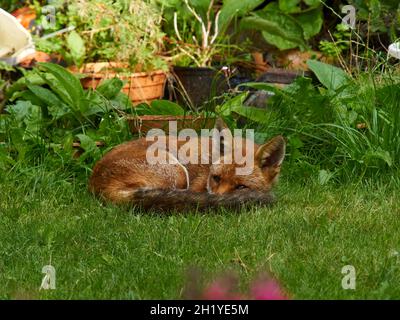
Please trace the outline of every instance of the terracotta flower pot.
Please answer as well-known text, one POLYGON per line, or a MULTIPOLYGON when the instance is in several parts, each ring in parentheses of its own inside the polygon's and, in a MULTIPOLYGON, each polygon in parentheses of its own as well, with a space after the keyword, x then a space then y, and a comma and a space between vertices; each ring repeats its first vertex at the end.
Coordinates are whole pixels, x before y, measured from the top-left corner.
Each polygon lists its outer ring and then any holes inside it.
POLYGON ((12 15, 17 18, 17 19, 25 29, 30 29, 33 27, 35 19, 37 18, 36 14, 35 9, 28 7, 22 7, 12 12, 12 15))
POLYGON ((142 134, 147 134, 149 130, 154 129, 159 129, 164 130, 168 135, 169 123, 171 121, 177 121, 177 128, 178 132, 183 129, 194 129, 195 131, 199 131, 202 129, 211 129, 214 127, 216 119, 215 117, 195 115, 176 116, 160 115, 145 115, 143 116, 129 116, 126 118, 130 127, 132 133, 135 134, 139 133, 142 134))
POLYGON ((87 75, 80 80, 84 88, 90 88, 95 89, 103 80, 117 77, 126 82, 122 90, 122 91, 129 96, 133 104, 136 105, 144 102, 149 103, 154 100, 159 99, 164 95, 164 90, 166 82, 166 74, 163 70, 158 70, 151 72, 142 72, 132 73, 128 75, 124 74, 118 72, 118 69, 123 69, 127 66, 119 63, 110 63, 90 63, 83 66, 78 72, 87 75))

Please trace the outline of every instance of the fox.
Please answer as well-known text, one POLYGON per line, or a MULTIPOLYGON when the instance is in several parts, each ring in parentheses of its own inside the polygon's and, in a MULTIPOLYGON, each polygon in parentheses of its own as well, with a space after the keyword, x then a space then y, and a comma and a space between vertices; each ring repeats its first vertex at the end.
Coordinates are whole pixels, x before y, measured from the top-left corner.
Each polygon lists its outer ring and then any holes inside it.
MULTIPOLYGON (((258 145, 246 138, 235 136, 228 144, 224 135, 220 135, 221 140, 206 136, 194 137, 188 141, 170 135, 165 138, 166 143, 164 148, 159 148, 155 154, 168 161, 160 163, 148 163, 148 152, 154 143, 145 137, 123 143, 115 147, 95 164, 88 185, 90 192, 104 201, 120 205, 140 206, 148 210, 155 209, 166 211, 187 209, 191 208, 204 209, 219 207, 236 208, 252 204, 269 205, 275 203, 276 199, 272 192, 272 187, 276 184, 285 155, 286 142, 282 135, 276 136, 262 145, 258 145), (186 148, 194 147, 202 149, 196 161, 180 161, 172 149, 173 145, 179 149, 186 144, 186 148), (254 163, 247 174, 238 174, 238 170, 246 165, 242 162, 224 160, 235 151, 239 150, 254 163), (253 148, 248 147, 252 142, 253 148)), ((221 121, 217 121, 215 129, 220 133, 227 129, 221 121)))

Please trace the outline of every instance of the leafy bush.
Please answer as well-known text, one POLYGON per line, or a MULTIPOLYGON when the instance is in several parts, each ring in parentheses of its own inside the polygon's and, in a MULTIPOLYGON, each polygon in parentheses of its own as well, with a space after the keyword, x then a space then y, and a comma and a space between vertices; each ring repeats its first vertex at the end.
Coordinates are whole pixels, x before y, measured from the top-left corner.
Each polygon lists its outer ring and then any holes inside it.
POLYGON ((244 51, 246 44, 242 42, 239 46, 231 42, 232 36, 226 32, 226 30, 231 21, 248 10, 252 9, 262 2, 261 0, 245 1, 224 1, 221 7, 217 7, 217 1, 213 0, 201 0, 195 1, 183 0, 156 0, 163 11, 164 20, 163 27, 167 37, 166 41, 173 63, 178 66, 209 67, 216 62, 216 57, 223 57, 223 63, 228 63, 232 60, 237 59, 236 55, 244 51))
POLYGON ((321 40, 319 47, 323 54, 329 57, 338 58, 344 51, 349 49, 351 36, 351 31, 349 27, 341 23, 336 26, 336 30, 333 34, 334 41, 321 40))
POLYGON ((269 103, 267 112, 252 113, 248 127, 257 127, 257 136, 262 140, 276 134, 284 134, 288 141, 288 166, 291 170, 290 177, 299 177, 319 176, 324 183, 333 178, 343 181, 353 180, 360 181, 364 176, 373 177, 378 174, 396 172, 400 165, 400 120, 399 109, 400 93, 399 78, 390 73, 384 73, 378 76, 374 74, 362 74, 356 79, 352 79, 340 69, 317 61, 309 61, 309 67, 316 75, 322 86, 315 86, 310 78, 299 78, 292 84, 281 90, 266 84, 248 84, 249 86, 275 92, 269 103))
POLYGON ((399 34, 400 28, 399 13, 400 15, 400 5, 398 0, 349 0, 348 3, 354 5, 357 9, 357 18, 362 21, 368 22, 369 27, 367 28, 371 31, 364 30, 364 32, 381 33, 387 33, 391 37, 392 41, 397 40, 399 34))
POLYGON ((250 16, 243 18, 240 23, 242 28, 247 29, 255 29, 260 31, 267 42, 282 50, 290 49, 298 47, 302 49, 308 48, 307 41, 319 33, 323 23, 323 18, 321 1, 317 0, 309 0, 305 1, 295 0, 280 0, 269 3, 264 9, 250 13, 250 16))
POLYGON ((79 79, 60 66, 48 63, 42 63, 31 72, 27 72, 25 76, 14 83, 6 93, 8 104, 6 108, 7 114, 0 114, 0 139, 2 146, 0 160, 3 166, 13 160, 31 163, 45 154, 50 153, 57 155, 64 161, 70 161, 75 152, 73 148, 73 142, 80 142, 80 147, 85 151, 79 158, 80 164, 85 164, 85 160, 96 160, 102 155, 96 145, 96 141, 100 141, 109 147, 128 139, 129 135, 128 127, 122 115, 123 112, 129 112, 132 106, 128 97, 120 92, 123 85, 122 81, 116 78, 105 81, 98 87, 96 91, 83 89, 79 79))
POLYGON ((37 37, 36 41, 39 49, 49 53, 61 53, 68 62, 80 66, 84 63, 91 62, 100 62, 116 61, 127 65, 137 71, 145 71, 168 68, 160 54, 163 47, 163 34, 161 30, 162 15, 160 10, 151 2, 139 0, 81 0, 77 1, 71 1, 67 4, 63 1, 58 1, 53 4, 56 9, 56 24, 52 27, 47 26, 46 20, 40 12, 42 7, 38 6, 39 16, 39 21, 48 34, 62 28, 74 26, 76 30, 44 40, 37 37))
MULTIPOLYGON (((365 73, 353 78, 339 68, 316 61, 309 61, 308 65, 321 84, 316 86, 311 78, 301 77, 287 87, 280 89, 264 83, 247 83, 247 87, 274 93, 270 99, 266 110, 244 105, 249 92, 243 91, 224 99, 214 110, 232 127, 254 128, 257 142, 262 142, 276 134, 283 134, 288 140, 288 155, 286 163, 290 178, 303 179, 316 176, 323 185, 333 178, 339 181, 360 181, 365 177, 371 178, 379 174, 397 172, 400 165, 400 116, 398 112, 400 97, 399 77, 389 71, 379 74, 365 73)), ((168 114, 183 115, 187 112, 175 103, 161 100, 132 109, 128 98, 120 92, 123 83, 118 79, 107 80, 95 90, 83 90, 79 80, 59 65, 43 63, 12 85, 6 93, 8 100, 7 113, 0 115, 0 169, 23 163, 31 165, 50 157, 56 166, 79 165, 72 172, 77 172, 82 168, 88 169, 106 151, 113 146, 131 138, 124 116, 128 113, 141 114, 168 114), (72 145, 78 141, 83 152, 78 159, 73 160, 74 151, 72 145), (104 143, 106 148, 98 149, 96 141, 104 143)))

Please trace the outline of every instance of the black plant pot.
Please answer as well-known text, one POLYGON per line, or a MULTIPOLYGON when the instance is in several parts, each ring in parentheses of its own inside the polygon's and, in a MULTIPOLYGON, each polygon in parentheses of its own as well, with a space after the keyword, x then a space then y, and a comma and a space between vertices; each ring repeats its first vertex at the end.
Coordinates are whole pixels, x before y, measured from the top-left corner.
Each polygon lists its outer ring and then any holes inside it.
POLYGON ((173 72, 175 76, 176 84, 176 98, 179 103, 190 104, 196 108, 202 105, 214 97, 222 94, 229 88, 228 83, 226 78, 222 72, 214 69, 208 68, 184 67, 174 67, 173 72))

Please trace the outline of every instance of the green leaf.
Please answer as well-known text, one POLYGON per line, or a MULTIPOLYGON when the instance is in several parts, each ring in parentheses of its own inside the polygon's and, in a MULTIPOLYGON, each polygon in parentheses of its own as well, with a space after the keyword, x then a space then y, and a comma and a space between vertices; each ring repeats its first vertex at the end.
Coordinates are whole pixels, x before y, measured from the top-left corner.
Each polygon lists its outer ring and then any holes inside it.
POLYGON ((27 152, 29 148, 26 142, 25 142, 23 138, 24 134, 24 130, 23 128, 19 128, 13 127, 15 128, 11 128, 10 133, 11 142, 13 146, 14 146, 18 153, 18 160, 24 160, 26 152, 27 152))
POLYGON ((263 0, 225 0, 222 7, 220 12, 219 23, 220 30, 224 30, 235 17, 245 16, 246 15, 262 3, 263 3, 263 0))
POLYGON ((304 0, 304 1, 308 6, 312 7, 316 7, 321 5, 321 0, 304 0))
POLYGON ((286 13, 292 13, 301 11, 299 4, 302 1, 300 0, 279 0, 279 9, 286 13))
POLYGON ((267 124, 271 122, 270 121, 272 114, 264 111, 266 110, 259 108, 241 105, 236 105, 231 111, 250 120, 259 123, 267 124))
POLYGON ((97 159, 101 157, 101 153, 97 146, 95 141, 87 135, 83 134, 79 134, 75 136, 79 139, 80 143, 80 147, 85 151, 83 155, 80 156, 82 162, 86 157, 91 156, 95 159, 97 159))
POLYGON ((228 116, 237 108, 243 105, 244 102, 248 94, 247 92, 244 92, 227 101, 222 105, 216 107, 216 112, 220 115, 224 116, 228 116))
POLYGON ((97 149, 96 143, 93 139, 88 136, 84 134, 79 134, 75 136, 79 139, 80 145, 81 148, 86 151, 92 151, 97 149))
POLYGON ((322 7, 318 7, 318 8, 308 11, 307 11, 295 16, 296 21, 300 24, 303 30, 304 34, 304 38, 307 40, 316 35, 319 33, 322 27, 323 21, 323 16, 322 7))
POLYGON ((76 103, 79 110, 82 110, 80 104, 84 100, 85 96, 84 91, 79 79, 72 74, 64 68, 58 65, 50 63, 39 63, 39 69, 52 73, 69 94, 71 97, 72 101, 76 103))
POLYGON ((304 39, 303 30, 301 26, 291 17, 283 13, 276 10, 267 10, 242 19, 241 24, 241 28, 254 30, 255 29, 260 30, 266 41, 275 46, 281 50, 285 50, 297 47, 303 49, 308 47, 304 39))
POLYGON ((341 87, 348 82, 349 78, 346 72, 339 68, 331 65, 314 60, 308 60, 307 63, 308 67, 314 72, 320 82, 329 90, 336 91, 341 87))
POLYGON ((32 104, 30 101, 17 101, 15 105, 9 105, 7 108, 7 112, 14 116, 15 119, 19 122, 23 122, 25 118, 29 115, 32 104))
POLYGON ((177 104, 167 100, 156 100, 151 102, 151 107, 153 114, 160 115, 184 115, 185 113, 184 109, 180 106, 177 104))
POLYGON ((325 185, 330 181, 333 176, 334 175, 330 172, 326 170, 320 170, 319 173, 318 177, 318 181, 320 185, 325 185))
POLYGON ((219 115, 226 117, 232 114, 236 114, 258 123, 269 123, 271 113, 266 113, 264 109, 247 106, 243 104, 249 93, 245 92, 229 100, 222 105, 221 106, 217 106, 216 111, 219 115))
POLYGON ((291 148, 298 149, 302 148, 304 145, 304 144, 300 138, 299 139, 298 135, 292 135, 288 137, 288 144, 289 144, 291 148))
POLYGON ((86 52, 85 45, 84 41, 76 31, 71 31, 73 32, 70 32, 67 38, 67 45, 70 50, 70 52, 71 56, 74 61, 75 64, 79 66, 83 63, 85 56, 86 52))
POLYGON ((0 169, 4 171, 9 167, 15 164, 16 163, 9 155, 4 145, 0 145, 0 169))
POLYGON ((375 151, 367 151, 364 156, 363 159, 366 163, 368 165, 374 160, 379 160, 384 161, 390 168, 393 164, 393 160, 389 152, 387 151, 381 150, 377 150, 375 151))
POLYGON ((128 110, 132 108, 133 107, 132 102, 128 96, 124 93, 120 92, 115 98, 111 100, 111 101, 116 108, 120 110, 128 110))
POLYGON ((32 72, 29 72, 23 77, 19 79, 10 86, 6 92, 5 96, 7 97, 5 98, 11 100, 9 101, 14 101, 19 92, 26 89, 27 84, 42 85, 46 83, 46 82, 40 75, 35 72, 31 71, 32 72))
POLYGON ((73 110, 74 109, 76 109, 76 101, 72 100, 72 98, 69 93, 66 89, 58 80, 53 74, 49 73, 40 73, 41 77, 45 80, 45 82, 58 97, 73 110))
POLYGON ((60 118, 69 112, 69 110, 68 106, 63 103, 51 90, 35 85, 28 85, 29 90, 38 98, 43 101, 46 105, 50 114, 56 119, 60 118))
POLYGON ((34 105, 29 101, 21 101, 17 101, 16 105, 11 105, 7 107, 7 111, 11 114, 18 124, 18 126, 22 131, 15 135, 14 139, 20 139, 18 135, 22 133, 22 140, 27 140, 33 137, 38 137, 42 126, 42 116, 41 107, 34 105))
POLYGON ((103 81, 96 89, 96 91, 103 95, 105 98, 110 99, 115 98, 122 89, 124 84, 123 81, 118 78, 114 78, 112 79, 108 79, 103 81))

